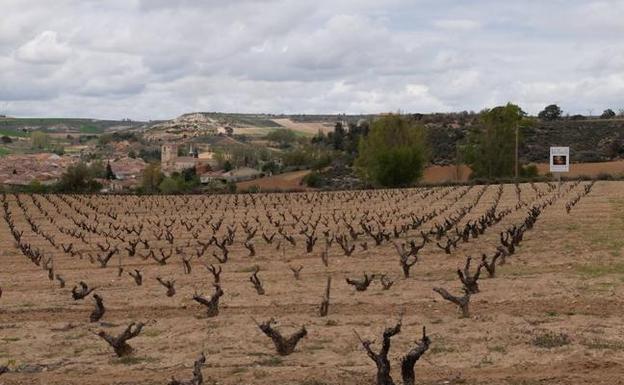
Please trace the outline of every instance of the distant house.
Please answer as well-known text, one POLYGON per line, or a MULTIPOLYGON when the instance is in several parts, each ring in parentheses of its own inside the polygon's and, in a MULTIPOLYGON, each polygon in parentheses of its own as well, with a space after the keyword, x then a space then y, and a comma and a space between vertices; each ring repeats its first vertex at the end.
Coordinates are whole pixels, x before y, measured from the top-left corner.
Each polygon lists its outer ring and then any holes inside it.
POLYGON ((69 156, 61 156, 50 153, 40 153, 36 154, 12 155, 4 156, 0 162, 0 184, 11 185, 27 185, 35 180, 43 184, 52 184, 59 180, 62 174, 68 166, 74 163, 76 159, 69 156))
POLYGON ((161 169, 164 174, 169 175, 174 172, 180 172, 186 169, 192 168, 201 169, 212 169, 212 164, 214 164, 212 157, 208 158, 200 158, 198 151, 191 146, 189 152, 188 156, 178 157, 178 146, 175 144, 164 144, 161 149, 161 169))
POLYGON ((230 171, 223 173, 223 178, 230 182, 238 182, 250 180, 258 178, 264 175, 261 171, 252 168, 246 167, 242 167, 240 168, 234 169, 230 171))
POLYGON ((207 172, 200 175, 200 183, 203 184, 208 184, 214 182, 226 182, 226 181, 223 177, 223 173, 219 172, 207 172))
POLYGON ((140 179, 144 170, 147 167, 147 163, 142 158, 136 158, 125 157, 109 161, 111 166, 111 168, 117 179, 121 180, 125 180, 140 179))
POLYGON ((202 184, 206 184, 217 181, 225 183, 230 182, 234 183, 251 180, 264 176, 262 172, 252 168, 246 167, 242 167, 226 172, 207 172, 200 175, 200 180, 202 184))

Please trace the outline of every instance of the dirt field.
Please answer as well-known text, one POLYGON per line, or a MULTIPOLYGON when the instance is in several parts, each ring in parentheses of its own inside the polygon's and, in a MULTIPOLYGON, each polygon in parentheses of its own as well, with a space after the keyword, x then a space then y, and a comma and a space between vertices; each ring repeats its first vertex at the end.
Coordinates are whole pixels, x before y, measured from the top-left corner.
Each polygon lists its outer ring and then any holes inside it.
POLYGON ((306 186, 301 183, 303 178, 310 173, 310 170, 303 170, 299 171, 290 172, 243 182, 237 183, 237 191, 245 191, 251 187, 257 186, 262 190, 268 189, 297 190, 309 190, 306 186))
POLYGON ((273 119, 274 122, 286 128, 296 131, 304 133, 311 136, 316 135, 320 131, 325 133, 333 131, 334 128, 332 124, 328 124, 317 122, 310 122, 306 123, 300 122, 295 122, 289 119, 273 119))
MULTIPOLYGON (((417 384, 624 384, 624 262, 624 182, 597 182, 586 196, 582 194, 587 183, 555 185, 521 185, 519 198, 513 185, 505 185, 495 212, 510 213, 467 242, 460 241, 449 256, 436 245, 435 237, 421 249, 410 278, 403 278, 394 242, 421 240, 421 232, 465 212, 456 224, 458 228, 482 216, 496 201, 498 186, 488 186, 353 192, 194 197, 6 196, 0 227, 1 270, 0 275, 0 365, 8 365, 10 372, 0 376, 0 384, 55 385, 165 384, 173 377, 190 380, 194 360, 202 350, 207 357, 203 371, 206 384, 341 384, 375 384, 376 369, 353 332, 374 341, 373 350, 379 351, 382 330, 394 324, 402 311, 402 332, 393 337, 389 356, 395 381, 400 384, 400 358, 414 346, 426 325, 432 346, 416 364, 417 384), (491 255, 500 243, 500 232, 524 222, 529 206, 542 203, 552 199, 507 262, 497 267, 495 279, 481 271, 480 292, 470 298, 470 317, 462 319, 456 307, 431 290, 438 285, 459 296, 461 285, 455 272, 469 256, 491 255), (233 224, 237 228, 221 278, 220 315, 207 319, 205 308, 192 300, 193 293, 213 294, 212 275, 203 265, 217 264, 222 252, 212 243, 199 258, 196 251, 214 235, 219 243, 233 224), (304 324, 309 332, 290 356, 278 356, 271 341, 259 331, 251 317, 263 322, 274 316, 285 335, 304 324), (105 341, 93 333, 101 330, 117 335, 132 321, 147 323, 139 336, 129 341, 135 352, 129 357, 117 358, 105 341), (91 295, 79 301, 72 300, 72 287, 82 280, 102 296, 107 310, 100 322, 88 322, 94 303, 91 295), (378 278, 363 293, 346 284, 345 278, 360 278, 364 272, 388 275, 395 285, 383 291, 378 278), (353 242, 347 224, 361 233, 360 221, 371 226, 373 235, 407 226, 398 239, 391 235, 377 247, 372 237, 362 233, 353 242), (356 249, 349 257, 335 241, 330 245, 327 268, 319 258, 328 237, 344 233, 356 249), (17 249, 8 222, 21 234, 21 244, 44 252, 39 267, 17 249), (327 275, 333 277, 328 317, 317 316, 327 275), (104 269, 96 260, 107 240, 111 248, 120 248, 104 269), (267 294, 258 295, 248 280, 256 264, 267 294), (242 226, 247 223, 249 232, 259 229, 251 239, 258 255, 251 257, 243 244, 247 236, 242 226), (54 272, 67 282, 65 289, 49 279, 45 260, 52 258, 54 272), (307 253, 304 232, 310 233, 316 222, 318 241, 311 253, 307 253), (167 297, 157 278, 175 280, 176 295, 167 297), (279 228, 297 241, 294 247, 278 233, 270 245, 261 236, 276 233, 279 228), (163 266, 147 255, 151 249, 159 259, 161 251, 174 255, 163 266), (148 240, 148 248, 139 242, 135 256, 129 257, 129 240, 148 240), (141 270, 144 282, 138 287, 127 271, 141 270), (191 256, 192 273, 184 274, 182 259, 191 256), (302 266, 300 281, 294 279, 290 268, 302 266), (567 215, 565 205, 579 195, 580 199, 567 215), (418 227, 408 225, 430 213, 418 227), (125 270, 119 278, 117 265, 125 270), (72 242, 71 252, 63 251, 72 242)), ((454 236, 454 228, 437 242, 454 236)))
MULTIPOLYGON (((620 176, 624 175, 624 160, 618 160, 620 161, 615 161, 591 163, 574 163, 570 165, 570 172, 563 175, 571 177, 586 176, 595 177, 602 173, 610 174, 614 176, 620 176)), ((540 174, 545 174, 549 172, 549 164, 538 164, 538 169, 540 174)))

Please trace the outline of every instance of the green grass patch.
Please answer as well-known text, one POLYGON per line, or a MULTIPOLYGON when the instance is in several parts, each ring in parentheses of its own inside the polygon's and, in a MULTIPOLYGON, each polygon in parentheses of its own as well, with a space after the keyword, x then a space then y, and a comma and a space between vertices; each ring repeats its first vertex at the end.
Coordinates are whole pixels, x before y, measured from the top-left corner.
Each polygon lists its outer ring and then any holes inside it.
POLYGON ((270 367, 277 366, 281 366, 283 363, 283 359, 280 357, 276 356, 272 356, 265 359, 255 362, 256 365, 263 366, 272 366, 270 367))
POLYGON ((0 136, 19 137, 28 137, 29 133, 18 130, 11 129, 7 128, 0 128, 0 136))
POLYGON ((598 350, 605 350, 624 351, 624 342, 620 341, 609 340, 597 338, 583 341, 582 344, 589 349, 598 350))
POLYGON ((142 363, 151 363, 159 361, 155 358, 136 356, 129 355, 131 356, 127 356, 113 359, 112 362, 113 364, 128 365, 134 365, 142 363))
POLYGON ((574 270, 579 274, 584 276, 588 278, 596 278, 609 275, 618 274, 624 274, 624 263, 615 263, 611 264, 601 264, 581 265, 577 265, 574 270))
POLYGON ((157 337, 161 335, 163 333, 159 330, 155 329, 147 329, 149 330, 145 330, 141 335, 141 336, 148 337, 157 337))
POLYGON ((4 147, 1 147, 0 145, 0 157, 3 156, 5 156, 11 153, 12 152, 8 149, 4 147))
POLYGON ((594 249, 608 250, 611 255, 615 257, 621 256, 622 249, 624 249, 624 239, 621 235, 624 231, 624 199, 609 199, 609 203, 611 204, 611 217, 607 224, 603 223, 598 231, 594 231, 589 234, 591 243, 594 249))
POLYGON ((490 352, 494 352, 502 354, 506 354, 507 352, 507 348, 501 345, 497 345, 493 346, 489 346, 487 347, 490 352))
POLYGON ((543 334, 536 336, 531 340, 531 344, 537 347, 541 348, 550 349, 567 345, 571 344, 571 341, 568 335, 564 333, 555 333, 550 331, 543 334))
POLYGON ((244 267, 237 270, 236 271, 236 272, 243 273, 251 273, 256 271, 260 267, 257 265, 253 265, 255 266, 248 267, 244 267))
POLYGON ((81 125, 79 129, 80 133, 87 134, 98 134, 103 132, 103 129, 90 125, 81 125))

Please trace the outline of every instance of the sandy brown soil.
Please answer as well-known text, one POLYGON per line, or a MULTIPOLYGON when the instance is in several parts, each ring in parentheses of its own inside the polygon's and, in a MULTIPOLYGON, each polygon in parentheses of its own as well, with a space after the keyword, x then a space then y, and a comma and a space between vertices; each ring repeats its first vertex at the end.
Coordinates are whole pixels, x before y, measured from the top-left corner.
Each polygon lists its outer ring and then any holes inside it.
POLYGON ((273 121, 286 128, 296 131, 304 133, 308 135, 316 135, 320 131, 324 133, 330 132, 334 130, 333 124, 324 123, 318 122, 295 122, 290 119, 273 119, 273 121))
MULTIPOLYGON (((570 165, 570 173, 562 174, 571 177, 586 176, 595 177, 602 173, 610 174, 614 176, 624 176, 624 160, 619 160, 617 161, 589 163, 574 163, 570 165)), ((549 164, 538 164, 538 169, 540 174, 545 174, 549 172, 549 164)))
POLYGON ((268 177, 260 178, 253 180, 237 183, 237 191, 245 191, 252 187, 258 187, 262 190, 270 189, 295 190, 309 190, 303 183, 302 185, 302 180, 306 175, 310 173, 310 170, 297 171, 289 172, 268 177))
MULTIPOLYGON (((191 300, 193 292, 212 294, 212 276, 202 265, 215 262, 212 245, 201 259, 192 259, 193 273, 184 275, 180 255, 174 256, 166 266, 121 252, 124 270, 142 269, 145 283, 137 287, 127 273, 117 277, 117 256, 104 268, 89 262, 88 254, 95 255, 104 235, 87 234, 85 242, 73 240, 84 259, 70 256, 33 232, 14 195, 7 196, 8 208, 17 227, 24 232, 23 239, 53 258, 55 271, 68 281, 64 290, 47 278, 47 272, 17 251, 5 220, 0 218, 0 288, 0 365, 8 365, 12 372, 0 376, 0 384, 45 385, 164 384, 173 376, 189 379, 197 353, 204 351, 208 361, 203 370, 207 384, 374 384, 375 367, 358 343, 353 331, 378 342, 383 328, 392 324, 403 310, 403 331, 393 339, 390 356, 395 380, 400 380, 399 360, 418 338, 424 325, 433 341, 430 349, 416 365, 417 382, 425 384, 624 384, 624 261, 624 182, 599 182, 567 215, 563 205, 582 191, 585 182, 571 189, 565 183, 555 204, 546 208, 533 229, 526 233, 519 249, 498 271, 496 279, 481 278, 481 292, 472 298, 471 318, 459 318, 456 307, 441 299, 431 289, 440 285, 458 294, 460 285, 454 272, 467 255, 490 254, 498 242, 499 232, 524 220, 526 208, 516 209, 517 199, 514 186, 506 184, 498 210, 511 208, 513 213, 448 256, 433 244, 426 244, 409 280, 402 278, 397 253, 389 242, 376 247, 370 237, 360 236, 355 254, 346 258, 335 242, 331 248, 328 268, 321 263, 325 224, 319 224, 319 242, 312 253, 306 254, 304 239, 293 216, 326 217, 331 233, 348 233, 343 220, 356 223, 366 210, 387 219, 387 228, 406 220, 401 214, 423 213, 452 204, 445 213, 422 226, 426 228, 474 200, 482 186, 475 186, 457 202, 452 200, 467 187, 454 188, 441 200, 434 200, 451 188, 437 188, 433 194, 421 199, 424 190, 381 190, 373 192, 255 195, 255 205, 249 196, 150 198, 124 197, 62 197, 20 196, 20 201, 33 222, 61 244, 71 240, 57 228, 77 228, 70 219, 96 221, 94 208, 98 210, 97 229, 109 231, 108 223, 144 223, 143 238, 150 238, 150 247, 155 250, 173 247, 165 240, 155 240, 156 221, 179 218, 173 227, 174 245, 190 256, 197 243, 179 220, 208 224, 225 217, 217 236, 224 234, 226 225, 239 224, 229 261, 223 265, 221 315, 207 320, 203 309, 191 300), (305 323, 309 333, 291 356, 278 357, 270 341, 258 331, 251 317, 262 321, 274 316, 286 333, 305 323), (116 333, 133 320, 148 322, 142 334, 129 342, 136 349, 133 357, 119 360, 94 331, 116 333), (81 279, 96 287, 108 309, 102 324, 88 322, 94 300, 73 301, 70 288, 81 279), (396 283, 384 292, 376 280, 366 292, 357 292, 343 280, 364 273, 387 273, 396 283), (259 234, 276 232, 265 216, 265 209, 297 239, 297 247, 268 245, 259 234), (327 319, 316 316, 327 274, 333 277, 330 311, 327 319), (250 258, 242 243, 245 237, 240 224, 247 219, 251 227, 261 227, 254 239, 258 255, 250 258), (570 343, 547 349, 534 342, 548 331, 567 334, 570 343), (263 297, 256 294, 247 278, 257 264, 267 292, 263 297), (177 294, 169 299, 154 277, 175 278, 177 294), (294 280, 288 266, 304 265, 300 281, 294 280), (112 210, 120 214, 116 221, 105 215, 112 210), (370 249, 364 252, 358 244, 366 241, 370 249), (51 221, 41 213, 50 213, 51 221)), ((497 188, 491 185, 462 222, 479 217, 492 204, 497 188)), ((521 186, 523 202, 541 201, 529 184, 521 186)), ((207 225, 198 238, 206 241, 213 232, 207 225)), ((552 196, 546 185, 538 183, 537 190, 552 196)), ((410 231, 405 239, 417 238, 420 231, 410 231)))

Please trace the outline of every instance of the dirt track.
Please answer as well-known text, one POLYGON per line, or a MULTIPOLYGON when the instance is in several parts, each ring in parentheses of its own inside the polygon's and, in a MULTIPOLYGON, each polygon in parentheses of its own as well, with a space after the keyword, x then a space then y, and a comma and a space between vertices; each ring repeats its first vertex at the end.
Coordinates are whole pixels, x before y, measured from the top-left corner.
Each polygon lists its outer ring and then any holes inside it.
MULTIPOLYGON (((193 273, 184 275, 180 256, 174 256, 165 266, 123 253, 124 275, 117 277, 117 256, 106 269, 53 248, 44 238, 33 234, 13 195, 7 198, 15 222, 29 242, 53 256, 55 271, 68 281, 65 289, 48 280, 47 273, 17 251, 5 220, 0 218, 0 242, 2 266, 0 273, 0 365, 7 365, 14 371, 0 376, 0 384, 102 385, 107 384, 165 384, 172 376, 190 379, 193 361, 201 350, 208 357, 204 372, 207 384, 374 384, 375 367, 358 343, 353 331, 379 342, 381 332, 404 310, 403 331, 393 339, 390 357, 398 381, 399 359, 418 337, 424 324, 433 342, 431 348, 416 365, 417 380, 426 384, 624 384, 624 264, 622 260, 624 225, 624 182, 599 182, 567 215, 563 205, 582 190, 582 184, 567 192, 543 213, 533 229, 527 232, 516 254, 497 270, 497 279, 480 279, 481 292, 471 299, 471 319, 460 318, 456 308, 431 290, 440 285, 458 294, 460 286, 455 271, 468 255, 490 254, 498 242, 499 232, 526 217, 526 208, 516 209, 517 200, 513 185, 506 185, 498 209, 510 208, 513 212, 484 233, 447 255, 432 243, 425 246, 409 280, 402 278, 397 254, 391 242, 376 246, 370 237, 360 235, 354 255, 346 258, 335 242, 330 250, 329 268, 321 264, 322 236, 312 253, 306 254, 304 236, 287 227, 297 240, 295 248, 284 241, 279 251, 259 236, 273 228, 262 215, 255 241, 257 256, 249 258, 240 224, 246 217, 253 226, 255 213, 286 213, 287 223, 295 223, 288 212, 305 217, 346 213, 348 218, 368 210, 399 222, 399 215, 452 205, 445 214, 423 225, 424 229, 476 198, 481 186, 476 186, 457 202, 449 201, 465 188, 454 189, 441 201, 432 200, 449 188, 438 188, 435 194, 419 200, 416 192, 376 192, 346 201, 349 195, 323 194, 318 202, 289 204, 289 195, 258 196, 256 206, 245 207, 229 198, 213 198, 203 211, 197 210, 195 198, 187 203, 178 197, 167 209, 122 198, 91 198, 93 205, 104 212, 112 209, 121 214, 117 222, 144 223, 148 235, 149 221, 169 218, 226 217, 220 235, 228 224, 239 223, 239 229, 227 263, 223 264, 221 312, 216 318, 206 319, 204 309, 190 299, 194 292, 212 294, 212 277, 203 265, 215 262, 212 245, 201 259, 192 259, 193 273), (270 341, 256 327, 251 317, 262 321, 274 316, 287 333, 305 323, 309 333, 291 356, 277 357, 270 341), (131 321, 147 321, 143 334, 129 342, 137 350, 130 359, 118 359, 94 331, 118 332, 131 321), (72 301, 70 288, 81 279, 96 287, 107 307, 103 325, 88 323, 93 300, 72 301), (357 292, 343 280, 364 273, 387 273, 396 283, 384 292, 376 280, 366 292, 357 292), (537 346, 533 341, 548 331, 567 334, 570 344, 549 349, 537 346), (316 315, 328 273, 333 277, 330 311, 326 319, 316 315), (267 294, 258 296, 248 280, 253 265, 259 265, 267 294), (175 278, 177 294, 169 299, 154 277, 175 278), (139 267, 144 273, 144 284, 137 287, 126 272, 139 267), (300 281, 295 281, 288 267, 304 265, 300 281), (366 240, 368 252, 358 245, 366 240)), ((69 218, 59 214, 51 224, 27 196, 19 197, 36 223, 64 244, 70 240, 58 231, 56 226, 75 227, 69 218)), ((496 186, 490 186, 462 223, 480 216, 493 202, 496 186)), ((191 254, 195 248, 190 233, 177 223, 174 244, 191 254)), ((35 198, 47 212, 56 213, 51 201, 59 205, 62 213, 82 217, 57 198, 35 198)), ((530 185, 522 185, 522 197, 527 203, 539 200, 530 185)), ((91 215, 95 214, 84 200, 68 197, 73 206, 91 215)), ((97 248, 75 241, 85 255, 97 253, 97 248)), ((151 248, 169 248, 168 242, 151 237, 151 248)), ((348 231, 330 219, 329 228, 340 234, 348 231)), ((112 219, 101 214, 98 218, 100 229, 112 219)), ((419 231, 410 231, 405 239, 415 238, 419 231)), ((86 237, 93 245, 103 237, 86 237)), ((546 193, 546 185, 538 184, 537 189, 546 193)))

